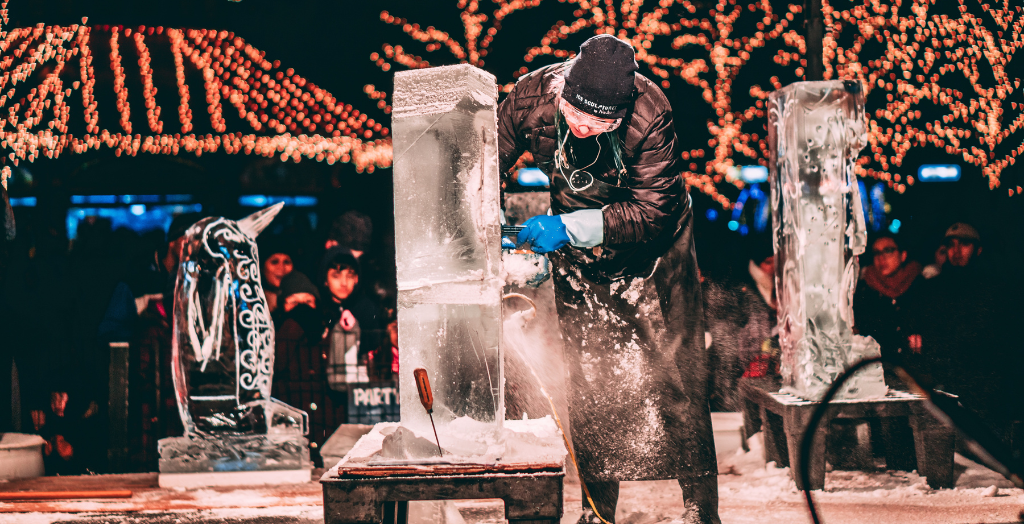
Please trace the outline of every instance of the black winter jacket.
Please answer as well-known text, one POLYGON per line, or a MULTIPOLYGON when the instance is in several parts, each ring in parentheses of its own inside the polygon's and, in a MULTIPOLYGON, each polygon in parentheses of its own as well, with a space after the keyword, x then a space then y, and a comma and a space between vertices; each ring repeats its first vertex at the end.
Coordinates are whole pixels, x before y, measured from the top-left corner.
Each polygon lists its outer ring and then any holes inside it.
MULTIPOLYGON (((640 270, 639 258, 651 263, 665 252, 679 234, 679 221, 688 202, 680 171, 680 153, 669 102, 661 90, 652 82, 638 73, 635 77, 635 100, 633 109, 624 117, 622 125, 615 130, 622 144, 622 159, 627 173, 622 183, 628 196, 599 204, 603 212, 605 247, 631 251, 629 266, 640 270)), ((557 150, 555 120, 566 62, 541 68, 522 77, 498 109, 499 171, 505 176, 523 153, 529 150, 540 169, 550 176, 555 168, 554 157, 557 150)), ((596 179, 615 185, 619 179, 612 161, 598 162, 603 172, 591 170, 596 179)), ((557 212, 558 195, 552 194, 553 210, 557 212)), ((552 192, 557 192, 553 183, 552 192)))

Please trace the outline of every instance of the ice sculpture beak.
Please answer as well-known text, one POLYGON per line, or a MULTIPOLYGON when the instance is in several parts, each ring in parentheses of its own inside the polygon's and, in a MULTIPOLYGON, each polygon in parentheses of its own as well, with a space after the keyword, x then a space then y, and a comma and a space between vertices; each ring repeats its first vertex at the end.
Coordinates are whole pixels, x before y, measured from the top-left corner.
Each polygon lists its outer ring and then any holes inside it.
POLYGON ((272 222, 284 206, 284 202, 280 202, 272 206, 265 208, 237 221, 237 224, 240 230, 253 240, 272 222))

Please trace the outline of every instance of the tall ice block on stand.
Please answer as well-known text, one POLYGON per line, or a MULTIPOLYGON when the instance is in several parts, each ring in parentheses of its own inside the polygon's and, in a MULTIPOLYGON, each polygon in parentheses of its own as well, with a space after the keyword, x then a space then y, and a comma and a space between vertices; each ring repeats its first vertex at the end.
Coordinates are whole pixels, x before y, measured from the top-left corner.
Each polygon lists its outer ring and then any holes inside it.
MULTIPOLYGON (((857 257, 865 251, 867 238, 854 164, 857 155, 867 142, 863 92, 860 83, 839 81, 796 82, 769 95, 769 126, 771 194, 783 386, 785 391, 809 399, 819 399, 841 371, 861 358, 879 355, 879 346, 872 338, 853 335, 852 300, 859 272, 857 257)), ((875 398, 887 394, 880 366, 875 365, 860 371, 839 394, 839 398, 875 398)))
POLYGON ((483 451, 462 440, 470 432, 483 431, 497 435, 504 417, 501 336, 500 221, 496 110, 497 90, 495 77, 467 64, 401 72, 395 75, 393 114, 394 180, 400 362, 401 424, 423 437, 433 437, 428 416, 419 401, 413 375, 415 368, 426 368, 434 395, 434 418, 442 448, 461 446, 465 455, 483 451))

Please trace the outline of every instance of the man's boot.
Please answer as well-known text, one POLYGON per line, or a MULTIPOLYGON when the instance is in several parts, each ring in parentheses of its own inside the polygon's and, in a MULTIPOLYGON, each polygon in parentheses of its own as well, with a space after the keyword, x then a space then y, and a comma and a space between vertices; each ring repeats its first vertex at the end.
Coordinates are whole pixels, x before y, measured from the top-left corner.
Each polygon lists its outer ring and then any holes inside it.
POLYGON ((716 475, 712 475, 679 481, 684 499, 685 512, 682 517, 685 524, 721 524, 718 512, 718 488, 716 475))
MULTIPOLYGON (((614 523, 615 513, 619 491, 619 481, 604 481, 602 482, 586 482, 586 486, 597 510, 602 518, 609 523, 614 523)), ((597 517, 590 505, 585 493, 582 500, 583 509, 583 514, 577 522, 577 524, 602 524, 601 519, 597 517)))

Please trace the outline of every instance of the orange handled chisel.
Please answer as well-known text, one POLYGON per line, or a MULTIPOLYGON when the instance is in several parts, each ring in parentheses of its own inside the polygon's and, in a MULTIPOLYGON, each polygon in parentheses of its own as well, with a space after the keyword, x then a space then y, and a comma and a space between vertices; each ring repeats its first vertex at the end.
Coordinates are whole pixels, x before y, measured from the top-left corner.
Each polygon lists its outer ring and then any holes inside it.
POLYGON ((422 368, 418 368, 414 370, 414 376, 419 396, 422 404, 430 417, 431 422, 440 456, 444 456, 441 448, 432 416, 433 397, 429 381, 426 370, 422 368))

